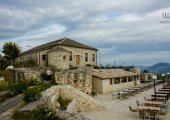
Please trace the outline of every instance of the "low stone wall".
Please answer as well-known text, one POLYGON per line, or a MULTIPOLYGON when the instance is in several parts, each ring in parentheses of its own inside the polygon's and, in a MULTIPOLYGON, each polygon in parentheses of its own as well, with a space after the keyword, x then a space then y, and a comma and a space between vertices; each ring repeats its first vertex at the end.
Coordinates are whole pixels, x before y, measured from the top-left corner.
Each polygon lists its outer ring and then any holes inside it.
POLYGON ((20 81, 34 79, 38 79, 40 75, 41 71, 37 69, 29 68, 15 68, 14 71, 14 75, 15 81, 20 81))
POLYGON ((86 94, 79 90, 74 88, 75 87, 69 86, 65 86, 67 87, 60 88, 59 92, 60 92, 59 96, 64 99, 71 100, 73 101, 68 105, 68 106, 66 111, 72 113, 82 112, 91 111, 95 111, 104 110, 104 108, 100 102, 94 98, 86 94))
MULTIPOLYGON (((94 111, 98 111, 105 110, 104 106, 99 101, 92 97, 75 88, 70 85, 56 85, 58 86, 53 86, 43 92, 42 91, 42 96, 39 101, 34 102, 29 104, 25 106, 21 109, 19 110, 24 112, 27 111, 31 111, 37 107, 37 105, 42 104, 47 104, 52 107, 56 110, 58 109, 59 111, 60 114, 59 106, 60 107, 59 103, 57 102, 59 97, 63 98, 64 99, 68 99, 73 101, 68 105, 67 109, 64 114, 66 115, 66 113, 69 114, 71 113, 76 114, 77 112, 94 111), (74 104, 71 103, 74 102, 74 104)), ((76 120, 81 120, 82 116, 79 116, 76 120)))
POLYGON ((65 70, 58 72, 55 73, 55 79, 57 84, 64 85, 72 85, 74 87, 79 89, 79 90, 84 92, 85 93, 90 94, 92 91, 92 68, 90 67, 81 67, 81 68, 70 70, 65 70))

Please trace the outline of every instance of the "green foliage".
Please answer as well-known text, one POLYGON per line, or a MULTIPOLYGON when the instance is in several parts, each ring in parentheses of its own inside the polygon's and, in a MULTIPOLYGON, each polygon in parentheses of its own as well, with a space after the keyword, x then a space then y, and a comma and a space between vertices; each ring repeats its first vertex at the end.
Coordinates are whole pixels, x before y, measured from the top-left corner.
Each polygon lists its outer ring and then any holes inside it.
POLYGON ((13 114, 12 118, 15 120, 65 120, 60 118, 57 116, 57 115, 56 111, 46 105, 39 105, 36 109, 30 112, 18 112, 18 111, 13 114))
POLYGON ((35 111, 34 110, 34 115, 33 115, 36 120, 59 120, 58 115, 57 117, 56 111, 55 111, 51 108, 45 105, 39 105, 35 111))
POLYGON ((37 65, 35 61, 36 60, 30 59, 26 60, 28 61, 24 60, 23 62, 16 62, 14 65, 14 66, 19 67, 35 67, 37 65))
POLYGON ((96 91, 93 90, 91 93, 92 97, 93 96, 97 95, 96 91))
POLYGON ((71 101, 72 100, 65 100, 59 96, 58 101, 60 104, 60 109, 65 110, 66 110, 68 105, 71 101))
POLYGON ((93 66, 90 64, 86 64, 86 66, 93 66))
POLYGON ((13 73, 14 72, 4 70, 0 70, 0 78, 2 75, 7 82, 8 80, 9 85, 12 81, 14 76, 13 73))
POLYGON ((43 91, 51 87, 53 85, 50 83, 44 83, 46 84, 42 84, 42 89, 41 90, 43 91))
POLYGON ((46 72, 45 71, 41 73, 40 75, 44 81, 45 79, 46 81, 47 77, 46 72))
POLYGON ((147 70, 142 71, 145 73, 149 73, 149 71, 147 70))
POLYGON ((41 80, 39 79, 32 79, 28 81, 28 85, 31 86, 36 86, 41 84, 41 80))
POLYGON ((5 80, 0 80, 0 91, 8 90, 9 85, 7 81, 5 80))
POLYGON ((21 112, 18 111, 14 112, 14 113, 12 117, 12 119, 17 120, 35 120, 33 117, 33 112, 21 112))
POLYGON ((42 88, 38 86, 39 87, 35 87, 31 88, 24 92, 24 95, 23 100, 28 103, 31 102, 39 100, 39 99, 41 96, 41 92, 42 88))
POLYGON ((100 67, 98 66, 94 66, 94 69, 100 69, 100 67))
POLYGON ((13 64, 14 63, 14 59, 18 57, 18 56, 21 52, 21 47, 19 47, 19 45, 14 42, 6 42, 3 46, 3 51, 2 52, 6 55, 4 57, 8 60, 13 60, 13 64))
POLYGON ((28 87, 28 86, 26 82, 16 82, 18 83, 14 83, 10 85, 9 90, 14 93, 12 94, 15 95, 22 93, 29 88, 28 87))
POLYGON ((0 60, 0 68, 1 70, 5 69, 8 65, 8 61, 3 57, 1 57, 0 60))

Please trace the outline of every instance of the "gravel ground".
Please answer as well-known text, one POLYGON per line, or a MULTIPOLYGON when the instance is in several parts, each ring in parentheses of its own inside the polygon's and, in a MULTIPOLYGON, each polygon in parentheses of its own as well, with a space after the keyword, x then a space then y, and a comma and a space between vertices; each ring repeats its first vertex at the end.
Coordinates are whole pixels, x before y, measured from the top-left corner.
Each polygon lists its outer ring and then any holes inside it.
MULTIPOLYGON (((131 106, 133 108, 137 107, 136 103, 137 99, 140 103, 144 102, 144 95, 147 98, 149 98, 151 94, 153 94, 154 91, 153 88, 145 90, 145 91, 135 95, 136 96, 131 96, 127 99, 122 100, 115 97, 112 97, 111 93, 107 94, 102 94, 95 96, 95 98, 102 102, 105 107, 106 107, 106 111, 101 111, 89 112, 85 112, 79 114, 86 116, 85 117, 90 119, 93 120, 136 120, 138 119, 137 114, 137 113, 130 112, 128 106, 131 106)), ((160 119, 169 120, 170 120, 170 111, 168 111, 165 116, 160 116, 160 119)), ((157 88, 158 89, 162 87, 162 85, 157 85, 156 89, 157 88)), ((168 102, 170 103, 170 99, 168 102)))

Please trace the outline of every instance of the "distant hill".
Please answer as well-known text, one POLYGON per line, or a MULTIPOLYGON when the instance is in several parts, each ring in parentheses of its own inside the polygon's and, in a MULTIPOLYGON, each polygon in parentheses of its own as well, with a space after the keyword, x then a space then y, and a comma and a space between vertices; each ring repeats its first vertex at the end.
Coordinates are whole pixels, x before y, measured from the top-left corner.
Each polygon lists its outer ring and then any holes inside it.
POLYGON ((146 69, 147 68, 149 67, 147 66, 134 66, 140 69, 140 71, 142 71, 146 69))
POLYGON ((161 62, 156 64, 155 64, 146 68, 144 68, 150 72, 152 72, 165 73, 170 72, 170 63, 165 63, 161 62))

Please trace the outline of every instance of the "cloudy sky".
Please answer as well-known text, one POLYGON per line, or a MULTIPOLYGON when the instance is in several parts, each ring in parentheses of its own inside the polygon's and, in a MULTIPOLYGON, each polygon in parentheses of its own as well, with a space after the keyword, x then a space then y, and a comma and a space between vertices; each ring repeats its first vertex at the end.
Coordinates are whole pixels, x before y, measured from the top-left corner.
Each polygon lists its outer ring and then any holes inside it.
POLYGON ((94 47, 99 48, 99 40, 100 43, 101 64, 112 64, 115 60, 117 65, 121 65, 125 62, 125 65, 151 65, 158 62, 170 62, 170 18, 168 18, 168 12, 170 17, 170 0, 150 0, 146 1, 142 0, 0 0, 0 51, 4 43, 5 42, 12 41, 17 43, 21 46, 23 51, 30 49, 30 48, 44 43, 62 38, 67 37, 94 47), (163 18, 162 13, 167 13, 167 18, 163 18), (162 20, 168 23, 161 23, 162 20))

